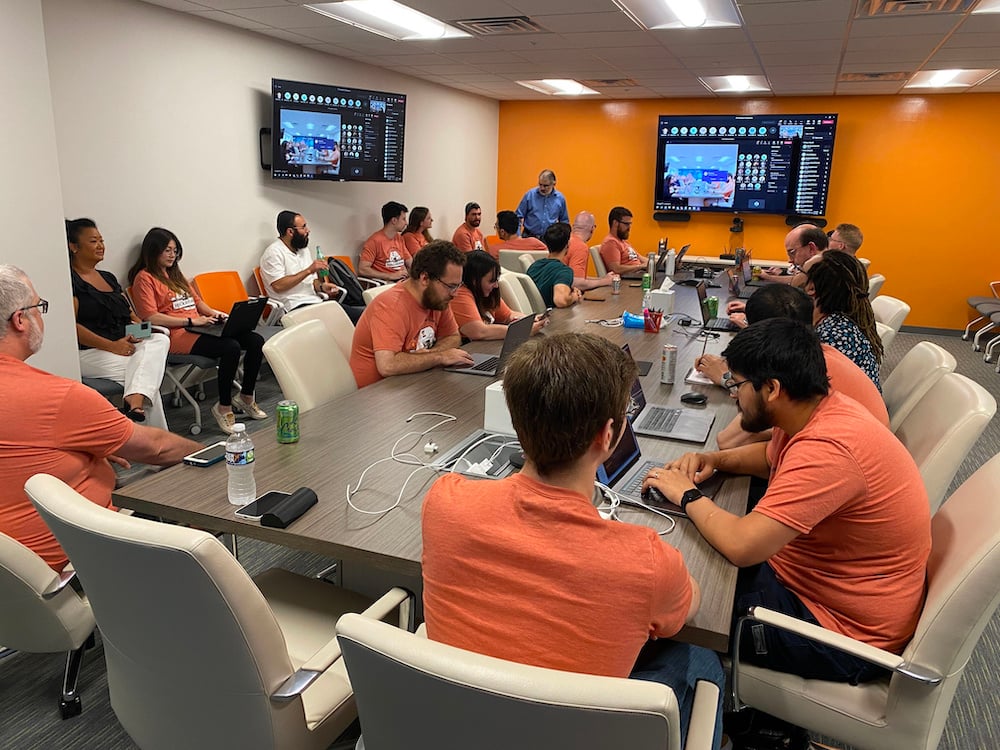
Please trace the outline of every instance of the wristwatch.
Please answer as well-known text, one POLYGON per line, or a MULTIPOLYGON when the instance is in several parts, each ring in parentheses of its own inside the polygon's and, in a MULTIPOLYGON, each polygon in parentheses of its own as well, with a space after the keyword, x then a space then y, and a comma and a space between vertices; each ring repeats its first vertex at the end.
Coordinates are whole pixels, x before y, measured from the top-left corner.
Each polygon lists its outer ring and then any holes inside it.
POLYGON ((722 374, 721 379, 721 385, 724 387, 728 387, 734 381, 731 371, 727 370, 722 374))
POLYGON ((189 317, 188 316, 185 326, 187 328, 191 328, 193 323, 193 319, 189 317))
POLYGON ((679 504, 682 511, 686 511, 686 508, 689 503, 704 496, 700 490, 693 488, 683 493, 679 504))

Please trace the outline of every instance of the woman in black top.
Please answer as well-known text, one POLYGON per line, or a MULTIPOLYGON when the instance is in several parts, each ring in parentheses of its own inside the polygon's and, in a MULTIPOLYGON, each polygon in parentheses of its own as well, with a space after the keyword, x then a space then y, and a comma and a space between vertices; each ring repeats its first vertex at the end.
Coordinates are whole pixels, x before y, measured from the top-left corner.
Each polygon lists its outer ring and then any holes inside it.
POLYGON ((126 333, 126 325, 139 322, 115 275, 95 268, 104 258, 105 248, 103 238, 91 219, 77 219, 66 223, 81 373, 85 377, 110 379, 122 385, 125 391, 123 412, 135 422, 148 422, 152 426, 167 428, 159 391, 170 339, 157 331, 142 340, 126 333))

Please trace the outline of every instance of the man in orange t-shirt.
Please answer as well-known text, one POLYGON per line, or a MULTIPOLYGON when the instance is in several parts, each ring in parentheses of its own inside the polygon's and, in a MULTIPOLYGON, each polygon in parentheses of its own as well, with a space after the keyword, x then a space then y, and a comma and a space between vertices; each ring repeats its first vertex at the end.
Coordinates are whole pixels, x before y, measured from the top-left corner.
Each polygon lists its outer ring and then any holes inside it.
POLYGON ((628 241, 633 219, 632 213, 626 208, 617 205, 609 213, 609 233, 602 242, 600 249, 600 254, 607 271, 621 274, 633 272, 645 265, 639 255, 628 241))
POLYGON ((536 237, 521 237, 517 234, 520 222, 515 212, 511 211, 499 211, 495 227, 498 236, 501 242, 492 244, 487 243, 486 250, 493 258, 499 260, 499 250, 514 250, 522 252, 539 251, 547 253, 547 249, 544 243, 536 237))
POLYGON ((462 342, 449 303, 462 284, 462 269, 466 257, 452 243, 438 240, 428 243, 413 258, 410 277, 378 296, 367 306, 356 327, 352 343, 350 365, 359 389, 389 376, 426 371, 438 366, 471 365, 474 359, 458 346, 462 342))
POLYGON ((435 482, 425 498, 422 517, 424 604, 428 637, 436 641, 507 660, 566 671, 661 681, 674 689, 681 711, 683 736, 696 680, 706 679, 721 685, 723 678, 717 655, 704 649, 662 640, 673 636, 699 610, 700 592, 678 552, 648 527, 604 520, 593 503, 596 468, 610 456, 624 430, 624 413, 637 369, 629 356, 607 340, 588 334, 562 334, 531 339, 509 357, 504 376, 504 394, 525 460, 521 473, 496 481, 470 480, 452 472, 435 482))
MULTIPOLYGON (((784 317, 757 322, 737 334, 724 352, 733 375, 728 387, 740 410, 743 429, 751 432, 774 428, 771 441, 711 453, 686 455, 666 468, 652 471, 645 481, 684 509, 703 536, 733 564, 743 567, 737 587, 734 617, 742 615, 749 606, 762 605, 880 648, 899 654, 912 636, 923 605, 926 565, 930 550, 930 508, 922 477, 905 447, 857 401, 830 390, 820 341, 810 326, 784 317), (717 470, 770 478, 767 491, 751 512, 742 518, 723 510, 693 486, 717 470)), ((777 629, 755 625, 742 641, 742 659, 811 679, 854 682, 880 678, 885 672, 867 662, 777 629)))
POLYGON ((0 341, 0 392, 6 395, 0 402, 0 531, 35 552, 55 571, 63 570, 68 558, 23 491, 24 483, 37 472, 55 475, 93 503, 109 509, 116 476, 109 460, 127 465, 126 459, 164 466, 179 462, 183 456, 200 449, 202 445, 160 429, 135 424, 94 390, 74 381, 31 367, 24 361, 41 348, 44 336, 44 315, 49 304, 40 298, 24 272, 11 265, 0 265, 0 316, 5 321, 0 341))
POLYGON ((390 281, 397 281, 407 277, 412 259, 401 234, 407 225, 407 207, 392 200, 383 205, 381 211, 384 224, 383 228, 374 233, 365 241, 359 260, 359 276, 390 281))
POLYGON ((472 250, 485 248, 483 235, 479 228, 482 217, 482 211, 479 203, 471 202, 465 205, 465 220, 454 232, 452 242, 458 249, 464 252, 471 252, 472 250))
POLYGON ((587 211, 581 211, 574 219, 570 240, 565 262, 573 271, 574 279, 573 286, 582 291, 612 285, 615 278, 620 278, 615 272, 609 271, 605 276, 597 278, 588 278, 587 270, 590 257, 589 244, 596 227, 596 220, 593 214, 587 211))

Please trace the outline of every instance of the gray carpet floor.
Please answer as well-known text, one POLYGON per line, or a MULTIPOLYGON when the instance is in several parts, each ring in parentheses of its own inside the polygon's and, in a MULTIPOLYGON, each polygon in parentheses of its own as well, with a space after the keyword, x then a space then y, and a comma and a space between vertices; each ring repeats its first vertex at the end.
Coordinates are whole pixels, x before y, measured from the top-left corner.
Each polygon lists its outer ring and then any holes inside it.
MULTIPOLYGON (((23 750, 32 749, 125 750, 137 747, 120 726, 111 708, 100 639, 95 649, 86 654, 79 685, 84 707, 81 716, 61 722, 57 706, 64 660, 63 654, 43 655, 16 653, 0 660, 0 749, 23 750)), ((1000 692, 996 687, 995 675, 1000 671, 1000 614, 995 615, 972 656, 956 694, 940 750, 966 750, 1000 747, 1000 692)), ((958 361, 957 371, 984 385, 1000 402, 1000 376, 968 344, 957 337, 899 333, 887 354, 884 371, 888 373, 905 353, 920 340, 929 339, 951 351, 958 361)), ((240 539, 240 560, 252 574, 276 566, 307 574, 319 573, 330 561, 324 558, 247 539, 240 539)), ((959 469, 952 490, 1000 450, 1000 419, 994 419, 959 469)), ((258 400, 270 415, 281 396, 274 379, 265 373, 258 386, 258 400)), ((223 438, 208 410, 213 401, 211 395, 202 405, 204 432, 197 438, 206 445, 223 438)), ((191 409, 186 406, 166 409, 173 430, 184 433, 191 421, 191 409)), ((274 416, 265 421, 248 423, 251 432, 273 440, 274 416)), ((333 747, 353 747, 353 739, 347 735, 333 747)), ((125 482, 144 470, 138 469, 119 478, 125 482)))

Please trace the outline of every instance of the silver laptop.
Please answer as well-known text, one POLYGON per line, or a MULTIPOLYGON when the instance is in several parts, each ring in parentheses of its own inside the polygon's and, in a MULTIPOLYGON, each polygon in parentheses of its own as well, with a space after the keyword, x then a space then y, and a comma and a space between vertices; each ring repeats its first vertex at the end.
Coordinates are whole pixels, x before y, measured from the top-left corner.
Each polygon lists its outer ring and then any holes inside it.
POLYGON ((710 331, 735 332, 741 330, 727 317, 711 317, 708 311, 706 285, 703 280, 696 288, 703 322, 703 330, 710 331))
POLYGON ((528 314, 508 326, 501 351, 498 355, 473 353, 474 364, 466 367, 446 367, 445 371, 493 377, 501 373, 508 357, 522 344, 530 338, 535 318, 535 314, 528 314))
POLYGON ((677 408, 660 405, 648 404, 641 386, 639 378, 633 383, 627 415, 635 431, 642 435, 701 443, 705 443, 716 416, 713 411, 681 407, 677 408))
MULTIPOLYGON (((641 500, 642 481, 651 469, 661 467, 666 463, 666 459, 640 461, 642 454, 635 433, 627 420, 622 437, 611 456, 597 469, 597 480, 612 489, 622 497, 624 501, 633 504, 641 500)), ((717 474, 696 486, 708 497, 713 497, 721 487, 727 475, 717 474)), ((686 517, 685 513, 671 503, 660 503, 652 500, 642 501, 669 514, 686 517)))

